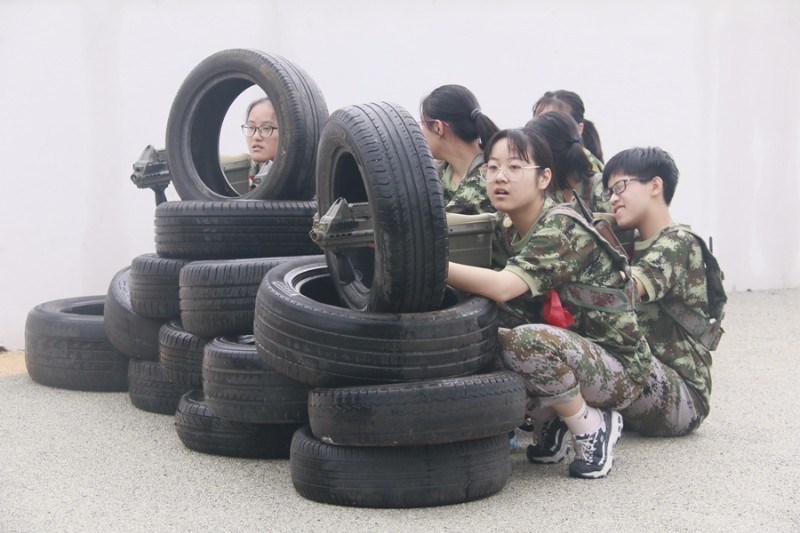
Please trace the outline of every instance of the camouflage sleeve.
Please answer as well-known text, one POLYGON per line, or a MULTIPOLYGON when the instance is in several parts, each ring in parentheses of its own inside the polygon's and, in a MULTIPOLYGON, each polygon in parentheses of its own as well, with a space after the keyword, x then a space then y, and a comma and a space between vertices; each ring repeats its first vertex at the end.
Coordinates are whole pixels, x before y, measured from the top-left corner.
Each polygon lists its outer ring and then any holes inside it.
POLYGON ((519 276, 528 285, 532 296, 540 295, 575 278, 587 263, 586 253, 596 248, 592 236, 584 229, 568 218, 560 216, 552 216, 536 230, 522 251, 509 259, 505 269, 519 276))
POLYGON ((602 213, 611 213, 612 211, 610 203, 602 199, 602 194, 604 189, 602 179, 595 181, 592 191, 592 211, 602 213))
POLYGON ((689 258, 692 245, 698 246, 692 236, 685 232, 679 231, 660 234, 650 246, 646 248, 642 254, 635 253, 631 272, 642 283, 646 291, 646 295, 643 300, 649 302, 660 300, 672 293, 674 288, 679 284, 685 284, 689 270, 689 258))
POLYGON ((486 190, 485 179, 480 174, 468 176, 463 178, 455 192, 449 197, 445 207, 445 212, 472 215, 487 212, 492 213, 496 211, 490 201, 486 190))

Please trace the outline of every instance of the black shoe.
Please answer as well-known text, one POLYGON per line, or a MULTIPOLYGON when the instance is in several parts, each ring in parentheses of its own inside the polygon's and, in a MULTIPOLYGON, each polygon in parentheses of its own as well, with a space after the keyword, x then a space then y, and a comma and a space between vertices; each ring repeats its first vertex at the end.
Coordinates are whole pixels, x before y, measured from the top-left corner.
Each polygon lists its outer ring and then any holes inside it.
POLYGON ((569 446, 569 431, 566 425, 560 417, 557 416, 546 422, 534 432, 534 444, 527 446, 527 458, 531 463, 544 464, 550 464, 560 462, 566 456, 569 446))
POLYGON ((619 412, 608 410, 602 410, 603 418, 603 426, 595 432, 574 436, 575 458, 569 466, 570 476, 582 478, 601 478, 607 476, 613 466, 613 448, 621 434, 623 423, 622 417, 619 412))

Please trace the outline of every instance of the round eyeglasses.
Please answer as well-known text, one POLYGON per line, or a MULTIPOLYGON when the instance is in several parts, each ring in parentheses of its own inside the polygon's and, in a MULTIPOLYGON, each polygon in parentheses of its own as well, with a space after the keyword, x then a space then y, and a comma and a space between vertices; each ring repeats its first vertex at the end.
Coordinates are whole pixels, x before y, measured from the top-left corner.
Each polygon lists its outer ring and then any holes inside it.
POLYGON ((254 136, 257 131, 262 137, 267 138, 271 136, 275 130, 279 128, 276 126, 262 126, 258 127, 250 125, 245 124, 241 126, 242 132, 245 136, 250 137, 254 136))
POLYGON ((601 195, 601 199, 606 202, 610 200, 613 194, 620 195, 625 191, 627 187, 627 183, 631 181, 646 182, 650 180, 649 178, 626 178, 618 181, 611 187, 602 191, 601 195))
POLYGON ((481 166, 481 172, 485 175, 487 182, 495 181, 498 177, 501 170, 508 180, 514 182, 520 181, 524 175, 524 171, 528 169, 540 169, 541 167, 537 165, 525 166, 514 164, 504 166, 500 166, 493 164, 485 164, 481 166))

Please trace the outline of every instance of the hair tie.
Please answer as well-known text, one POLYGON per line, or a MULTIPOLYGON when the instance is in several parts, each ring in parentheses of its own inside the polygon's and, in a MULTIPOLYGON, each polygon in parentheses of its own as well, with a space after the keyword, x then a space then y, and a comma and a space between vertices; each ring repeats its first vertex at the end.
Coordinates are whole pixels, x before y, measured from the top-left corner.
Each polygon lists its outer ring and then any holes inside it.
POLYGON ((581 138, 579 137, 575 137, 577 138, 571 139, 570 144, 581 143, 581 138))
POLYGON ((476 108, 471 112, 470 117, 473 121, 478 119, 476 118, 481 114, 481 110, 478 108, 476 108))

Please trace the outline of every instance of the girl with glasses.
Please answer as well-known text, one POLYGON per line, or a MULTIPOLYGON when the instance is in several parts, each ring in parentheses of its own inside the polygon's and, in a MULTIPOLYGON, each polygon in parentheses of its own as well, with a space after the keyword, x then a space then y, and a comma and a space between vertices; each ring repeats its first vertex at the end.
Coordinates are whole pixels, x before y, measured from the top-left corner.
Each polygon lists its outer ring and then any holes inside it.
POLYGON ((251 190, 259 185, 267 176, 277 152, 278 140, 278 124, 275 109, 268 97, 264 97, 250 103, 245 114, 246 120, 242 127, 242 131, 245 136, 251 160, 251 167, 248 177, 251 190))
POLYGON ((571 435, 576 455, 568 470, 573 477, 596 478, 607 476, 613 464, 613 448, 622 431, 622 418, 618 412, 637 397, 650 367, 650 350, 637 324, 632 304, 633 285, 625 274, 628 262, 570 207, 557 204, 547 193, 552 185, 554 161, 548 143, 534 131, 525 128, 499 131, 485 146, 488 197, 513 231, 510 257, 502 271, 449 263, 448 285, 494 300, 518 320, 500 322, 511 329, 500 329, 501 354, 499 364, 522 375, 526 383, 534 444, 527 448, 528 459, 534 463, 555 463, 565 458, 571 435))

